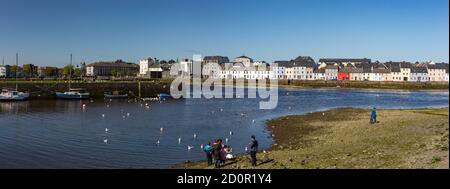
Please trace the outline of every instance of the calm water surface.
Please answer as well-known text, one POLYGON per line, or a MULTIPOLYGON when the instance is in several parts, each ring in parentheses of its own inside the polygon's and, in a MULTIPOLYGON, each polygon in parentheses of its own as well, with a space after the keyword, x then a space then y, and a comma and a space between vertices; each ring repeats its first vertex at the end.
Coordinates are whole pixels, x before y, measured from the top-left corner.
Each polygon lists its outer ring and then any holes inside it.
POLYGON ((449 91, 413 91, 330 89, 280 89, 278 107, 273 110, 258 110, 259 99, 189 99, 150 103, 150 109, 137 102, 103 100, 87 101, 38 100, 23 102, 0 102, 0 168, 167 168, 174 164, 181 163, 187 160, 193 161, 203 159, 204 155, 200 149, 200 145, 217 138, 228 139, 235 153, 243 153, 251 135, 256 135, 262 148, 268 148, 272 141, 264 126, 266 120, 289 114, 300 114, 340 107, 358 107, 367 108, 372 105, 381 108, 408 108, 449 107, 449 91), (188 146, 195 146, 188 152, 188 146), (161 126, 165 130, 160 132, 161 126), (82 108, 85 103, 87 108, 82 108), (181 143, 177 142, 181 137, 181 143), (230 135, 231 130, 234 134, 230 135))

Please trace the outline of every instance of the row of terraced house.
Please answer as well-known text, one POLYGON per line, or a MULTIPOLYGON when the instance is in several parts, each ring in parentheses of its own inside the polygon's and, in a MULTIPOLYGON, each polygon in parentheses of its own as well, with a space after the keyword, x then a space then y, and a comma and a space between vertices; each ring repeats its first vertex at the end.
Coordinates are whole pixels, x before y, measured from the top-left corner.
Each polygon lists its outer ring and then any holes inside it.
MULTIPOLYGON (((422 82, 437 81, 435 82, 449 81, 449 63, 444 63, 424 62, 420 63, 400 62, 372 62, 371 59, 364 58, 360 59, 340 58, 321 58, 317 64, 312 57, 306 56, 300 56, 295 59, 286 61, 275 61, 271 64, 261 61, 253 61, 253 59, 246 56, 237 57, 233 62, 229 61, 228 57, 222 56, 206 56, 201 60, 202 68, 202 78, 237 79, 273 79, 296 80, 337 80, 342 81, 346 80, 353 81, 401 81, 422 82)), ((185 73, 191 71, 192 67, 192 60, 187 59, 180 62, 181 71, 185 73)))

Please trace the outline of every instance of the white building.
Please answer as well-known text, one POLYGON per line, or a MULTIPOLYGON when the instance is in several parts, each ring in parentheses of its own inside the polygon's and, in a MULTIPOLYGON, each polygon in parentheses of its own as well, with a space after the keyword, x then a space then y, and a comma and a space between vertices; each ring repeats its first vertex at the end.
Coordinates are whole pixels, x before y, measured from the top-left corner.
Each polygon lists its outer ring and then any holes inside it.
POLYGON ((237 63, 241 63, 246 67, 251 67, 253 63, 253 59, 246 56, 240 56, 236 58, 235 57, 235 62, 237 63))
POLYGON ((409 81, 416 82, 425 82, 429 81, 428 72, 426 67, 419 67, 415 66, 411 68, 411 71, 409 81))
POLYGON ((327 65, 325 68, 325 72, 326 80, 337 80, 338 76, 338 66, 331 65, 327 65))
POLYGON ((0 77, 7 77, 7 70, 6 66, 2 65, 0 65, 0 77))
POLYGON ((152 58, 150 58, 146 59, 140 60, 139 67, 139 74, 141 77, 154 78, 162 78, 162 74, 163 70, 157 60, 152 58))
POLYGON ((447 81, 449 80, 445 78, 447 77, 448 79, 448 64, 444 63, 437 63, 431 62, 427 64, 427 67, 428 75, 430 79, 430 81, 447 81))

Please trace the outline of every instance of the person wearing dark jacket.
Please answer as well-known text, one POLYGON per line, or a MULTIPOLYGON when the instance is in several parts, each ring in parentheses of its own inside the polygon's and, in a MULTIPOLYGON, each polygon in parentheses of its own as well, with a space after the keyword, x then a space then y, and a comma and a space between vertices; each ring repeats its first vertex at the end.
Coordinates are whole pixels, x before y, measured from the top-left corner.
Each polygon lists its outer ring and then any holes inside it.
POLYGON ((213 144, 213 150, 212 155, 214 159, 215 163, 215 168, 220 168, 221 162, 222 162, 221 157, 222 144, 222 140, 220 139, 219 139, 213 144))
POLYGON ((251 160, 252 166, 256 166, 257 159, 256 155, 258 150, 258 142, 253 134, 251 137, 251 141, 249 145, 251 160))

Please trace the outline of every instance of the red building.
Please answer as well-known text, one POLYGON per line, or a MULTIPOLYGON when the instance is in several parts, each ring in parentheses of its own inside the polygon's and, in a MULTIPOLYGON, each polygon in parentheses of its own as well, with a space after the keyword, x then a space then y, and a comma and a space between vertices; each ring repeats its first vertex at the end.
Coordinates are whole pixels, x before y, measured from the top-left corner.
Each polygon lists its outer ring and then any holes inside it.
POLYGON ((348 72, 338 72, 338 79, 339 81, 346 80, 350 80, 350 73, 348 72))
POLYGON ((350 74, 352 69, 351 67, 343 67, 339 69, 338 72, 338 79, 339 81, 346 80, 350 80, 351 76, 350 78, 350 74))

